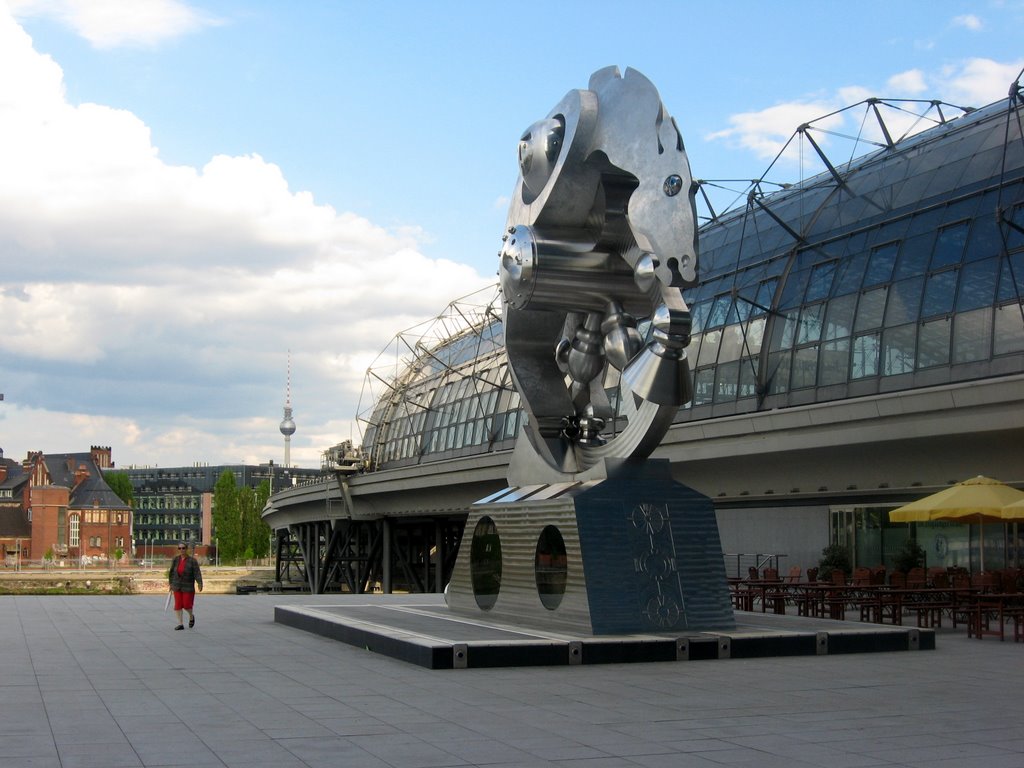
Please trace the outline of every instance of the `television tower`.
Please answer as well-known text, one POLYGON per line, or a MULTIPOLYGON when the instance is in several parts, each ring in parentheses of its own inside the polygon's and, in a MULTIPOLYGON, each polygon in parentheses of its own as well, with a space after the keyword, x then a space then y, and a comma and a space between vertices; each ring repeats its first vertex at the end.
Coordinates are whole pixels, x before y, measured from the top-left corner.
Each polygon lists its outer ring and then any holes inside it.
POLYGON ((284 466, 289 469, 291 465, 290 456, 290 447, 291 435, 295 433, 296 429, 295 423, 292 417, 292 409, 290 401, 290 349, 288 353, 286 395, 286 401, 284 407, 284 416, 279 428, 284 438, 284 466))

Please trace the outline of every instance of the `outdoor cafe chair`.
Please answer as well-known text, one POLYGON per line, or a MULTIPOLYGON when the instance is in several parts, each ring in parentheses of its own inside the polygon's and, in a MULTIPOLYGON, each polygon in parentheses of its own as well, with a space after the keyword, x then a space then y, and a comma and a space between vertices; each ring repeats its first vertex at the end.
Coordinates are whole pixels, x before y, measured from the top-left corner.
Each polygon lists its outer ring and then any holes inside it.
POLYGON ((908 589, 922 589, 926 587, 927 583, 927 575, 925 569, 921 567, 910 568, 906 578, 906 585, 908 589))

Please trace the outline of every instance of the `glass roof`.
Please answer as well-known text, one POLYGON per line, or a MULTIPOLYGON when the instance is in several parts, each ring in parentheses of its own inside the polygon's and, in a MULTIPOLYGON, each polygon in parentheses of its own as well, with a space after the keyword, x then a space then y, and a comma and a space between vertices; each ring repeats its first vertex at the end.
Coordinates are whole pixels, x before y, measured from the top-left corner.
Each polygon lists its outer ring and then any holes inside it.
MULTIPOLYGON (((871 147, 869 154, 837 164, 827 158, 810 126, 801 126, 793 140, 810 140, 823 170, 791 184, 754 181, 738 208, 714 215, 700 229, 700 283, 685 293, 695 322, 688 353, 694 377, 694 400, 679 410, 680 421, 825 401, 1024 371, 1024 143, 1019 99, 1010 99, 949 119, 961 111, 936 102, 917 102, 925 108, 900 120, 864 122, 856 140, 871 147)), ((511 447, 523 416, 504 360, 500 300, 496 290, 452 303, 437 319, 399 335, 368 373, 359 418, 365 426, 364 445, 378 468, 511 447)), ((861 104, 873 119, 880 110, 880 101, 861 104)))

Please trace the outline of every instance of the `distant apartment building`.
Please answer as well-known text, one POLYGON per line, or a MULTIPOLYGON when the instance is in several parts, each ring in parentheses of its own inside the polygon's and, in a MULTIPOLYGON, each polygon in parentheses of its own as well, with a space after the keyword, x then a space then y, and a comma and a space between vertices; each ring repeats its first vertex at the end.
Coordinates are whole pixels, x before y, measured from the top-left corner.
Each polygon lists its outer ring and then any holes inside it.
POLYGON ((168 554, 170 548, 179 541, 187 541, 205 553, 215 543, 212 529, 213 495, 218 478, 227 470, 234 476, 237 487, 256 488, 262 481, 270 481, 274 493, 309 480, 320 479, 320 469, 285 468, 269 462, 261 465, 219 465, 197 464, 186 467, 133 467, 118 469, 127 475, 133 488, 135 549, 136 557, 145 558, 154 554, 168 554))
POLYGON ((263 480, 269 480, 274 493, 321 477, 321 470, 279 467, 271 462, 259 465, 214 465, 198 464, 187 467, 141 467, 115 468, 110 447, 92 446, 89 452, 50 454, 32 450, 22 462, 5 458, 0 449, 0 564, 12 566, 20 559, 38 561, 50 554, 56 563, 78 564, 111 559, 171 554, 178 541, 188 541, 205 554, 214 543, 212 528, 213 492, 218 479, 226 470, 232 474, 238 487, 256 488, 263 480), (132 485, 134 507, 123 502, 108 485, 103 474, 112 471, 124 472, 132 485))

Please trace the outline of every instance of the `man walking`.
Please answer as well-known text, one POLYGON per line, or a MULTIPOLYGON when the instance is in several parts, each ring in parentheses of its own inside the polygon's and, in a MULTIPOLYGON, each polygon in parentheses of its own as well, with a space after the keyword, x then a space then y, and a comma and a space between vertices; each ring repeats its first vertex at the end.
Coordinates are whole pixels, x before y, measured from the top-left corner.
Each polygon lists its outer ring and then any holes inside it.
POLYGON ((188 554, 186 542, 182 541, 178 546, 178 555, 173 559, 168 573, 169 587, 174 596, 174 608, 178 623, 174 630, 184 630, 182 610, 187 611, 189 617, 189 629, 195 626, 194 603, 196 588, 201 592, 203 588, 203 583, 201 571, 198 561, 188 554))

